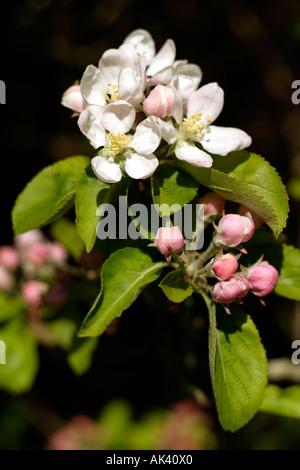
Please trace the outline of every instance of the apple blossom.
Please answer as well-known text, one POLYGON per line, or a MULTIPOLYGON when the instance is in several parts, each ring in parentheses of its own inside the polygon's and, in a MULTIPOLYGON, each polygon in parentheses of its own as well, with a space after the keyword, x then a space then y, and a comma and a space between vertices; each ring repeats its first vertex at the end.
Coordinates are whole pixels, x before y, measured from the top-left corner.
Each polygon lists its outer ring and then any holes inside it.
POLYGON ((50 259, 58 263, 63 263, 67 261, 69 255, 66 249, 61 243, 55 241, 51 243, 50 248, 50 259))
POLYGON ((208 192, 198 200, 198 204, 203 204, 204 206, 204 216, 206 217, 210 216, 215 217, 221 215, 225 207, 225 199, 218 195, 217 193, 213 192, 208 192))
POLYGON ((223 253, 217 254, 213 261, 211 269, 213 273, 217 278, 218 280, 223 281, 228 279, 235 273, 238 268, 238 263, 237 258, 233 255, 229 253, 224 254, 223 253))
POLYGON ((25 282, 22 287, 22 296, 26 303, 33 307, 36 307, 40 305, 43 296, 47 290, 47 285, 39 281, 34 280, 30 280, 30 281, 25 282))
POLYGON ((229 304, 235 301, 238 301, 245 296, 246 296, 249 290, 249 284, 245 276, 238 274, 233 274, 228 280, 222 281, 215 284, 212 289, 212 295, 214 300, 219 303, 225 304, 229 304))
POLYGON ((16 235, 14 239, 14 243, 17 248, 17 249, 22 250, 21 251, 26 249, 37 243, 42 243, 46 240, 41 230, 37 229, 33 230, 29 231, 19 235, 16 235))
POLYGON ((24 258, 28 261, 36 265, 42 265, 50 259, 51 255, 51 250, 49 245, 45 243, 36 243, 28 248, 24 253, 24 258))
POLYGON ((210 83, 200 88, 191 95, 188 101, 187 108, 187 117, 183 117, 183 104, 177 77, 173 82, 173 89, 175 94, 175 98, 172 109, 172 114, 178 124, 178 128, 169 122, 165 122, 158 118, 158 122, 162 129, 162 136, 169 144, 174 145, 176 157, 198 167, 211 167, 213 161, 211 156, 207 152, 224 156, 233 151, 243 149, 247 147, 251 144, 251 138, 243 131, 239 129, 226 127, 219 127, 210 125, 219 115, 223 107, 224 99, 224 93, 217 83, 210 83), (201 149, 194 143, 201 144, 201 149))
POLYGON ((149 244, 148 246, 155 246, 163 254, 167 257, 167 261, 170 262, 172 254, 179 254, 183 261, 188 262, 186 257, 183 252, 184 245, 185 241, 180 229, 177 225, 173 227, 163 227, 159 228, 155 237, 154 243, 149 244))
POLYGON ((243 216, 236 214, 228 214, 222 217, 219 222, 216 228, 217 234, 215 238, 215 243, 218 245, 223 245, 229 247, 233 247, 237 246, 241 243, 248 241, 252 237, 255 230, 255 225, 253 221, 250 212, 247 216, 243 216))
POLYGON ((279 274, 277 270, 271 265, 267 261, 263 261, 257 263, 249 268, 244 268, 243 271, 247 278, 251 292, 258 297, 263 297, 267 295, 272 292, 275 287, 277 283, 279 274))
POLYGON ((164 118, 169 115, 170 115, 173 102, 174 98, 174 93, 171 87, 167 86, 158 85, 153 89, 145 100, 143 104, 143 108, 144 112, 148 115, 154 115, 160 118, 164 118))
POLYGON ((154 116, 150 116, 138 124, 134 134, 129 133, 135 120, 135 111, 132 105, 123 100, 119 100, 104 107, 96 106, 89 106, 81 113, 78 123, 81 130, 87 137, 95 148, 104 147, 91 161, 92 167, 95 174, 101 181, 112 183, 120 181, 122 177, 122 170, 126 172, 129 176, 135 179, 143 179, 153 174, 159 163, 157 158, 153 153, 159 145, 161 138, 160 129, 154 116))
POLYGON ((78 85, 74 85, 70 87, 64 92, 64 93, 62 97, 61 104, 66 107, 72 110, 76 113, 81 113, 85 107, 86 106, 86 102, 83 97, 80 90, 80 86, 78 85))
POLYGON ((2 246, 0 249, 0 264, 4 267, 8 269, 13 271, 19 266, 20 262, 20 257, 17 251, 14 247, 10 246, 2 246))
POLYGON ((146 70, 149 86, 164 85, 169 85, 176 76, 179 82, 179 86, 183 99, 184 104, 192 92, 196 90, 199 85, 202 78, 202 72, 199 66, 195 64, 191 64, 186 60, 175 60, 176 54, 176 47, 173 39, 167 39, 159 51, 156 53, 155 43, 152 37, 148 31, 142 29, 138 29, 129 34, 125 39, 120 49, 126 45, 132 45, 139 55, 145 57, 148 68, 146 70))
POLYGON ((131 45, 139 56, 145 57, 147 65, 152 61, 155 55, 155 44, 151 34, 147 31, 143 29, 136 29, 127 36, 123 42, 123 45, 131 45))
POLYGON ((240 205, 238 211, 239 214, 242 215, 246 215, 250 213, 257 229, 259 227, 264 223, 264 220, 257 214, 246 206, 244 205, 240 205))
POLYGON ((146 86, 146 76, 145 71, 146 63, 145 59, 137 54, 133 46, 128 44, 118 49, 108 49, 102 56, 97 67, 90 65, 86 68, 80 83, 80 90, 83 97, 89 105, 105 106, 109 103, 119 100, 125 100, 134 106, 139 105, 142 100, 144 91, 146 86))

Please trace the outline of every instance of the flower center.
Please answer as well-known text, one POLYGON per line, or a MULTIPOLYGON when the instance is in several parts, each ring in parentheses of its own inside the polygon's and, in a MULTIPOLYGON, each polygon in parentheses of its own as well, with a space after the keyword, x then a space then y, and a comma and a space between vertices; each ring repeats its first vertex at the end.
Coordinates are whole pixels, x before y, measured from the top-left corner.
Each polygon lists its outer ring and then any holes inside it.
POLYGON ((184 118, 182 124, 183 130, 184 128, 185 137, 188 138, 193 136, 198 138, 201 139, 205 133, 210 132, 209 125, 211 122, 211 120, 209 116, 203 117, 202 113, 196 113, 198 114, 193 114, 188 118, 184 118))
POLYGON ((119 93, 118 86, 110 83, 107 84, 107 85, 112 88, 112 93, 109 94, 108 90, 103 90, 102 93, 106 101, 110 102, 114 102, 118 100, 119 98, 119 93))
POLYGON ((125 147, 129 144, 130 140, 130 138, 123 133, 118 132, 117 134, 110 132, 107 137, 107 139, 104 145, 104 147, 109 149, 108 154, 110 156, 116 155, 118 153, 125 147))

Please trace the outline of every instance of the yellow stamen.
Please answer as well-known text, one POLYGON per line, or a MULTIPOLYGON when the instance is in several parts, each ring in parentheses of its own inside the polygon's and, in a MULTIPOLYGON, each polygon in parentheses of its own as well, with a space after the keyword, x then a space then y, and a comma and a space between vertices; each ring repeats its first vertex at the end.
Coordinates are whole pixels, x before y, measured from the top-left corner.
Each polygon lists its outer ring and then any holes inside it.
POLYGON ((102 93, 106 101, 110 100, 109 99, 109 97, 107 93, 107 90, 103 90, 102 93))
POLYGON ((119 98, 119 93, 118 86, 116 85, 114 85, 110 83, 108 83, 108 86, 111 86, 113 91, 113 93, 111 95, 111 101, 114 102, 118 100, 119 98))
POLYGON ((206 116, 203 120, 202 117, 202 113, 196 113, 198 114, 193 114, 188 118, 184 118, 183 121, 182 125, 185 131, 185 133, 187 137, 191 137, 193 135, 199 137, 197 138, 202 138, 205 133, 210 131, 211 130, 207 127, 211 122, 210 116, 206 116))
POLYGON ((129 144, 130 140, 130 138, 123 133, 118 132, 117 134, 110 132, 108 135, 107 139, 104 146, 105 147, 109 149, 108 154, 110 156, 112 156, 116 154, 129 144))

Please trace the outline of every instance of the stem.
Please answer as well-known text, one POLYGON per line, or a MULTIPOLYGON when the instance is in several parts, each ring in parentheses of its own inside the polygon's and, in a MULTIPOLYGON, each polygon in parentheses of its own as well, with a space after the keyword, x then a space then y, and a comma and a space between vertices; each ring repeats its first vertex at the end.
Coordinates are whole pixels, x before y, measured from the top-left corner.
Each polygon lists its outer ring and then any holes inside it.
POLYGON ((200 294, 204 298, 206 303, 210 301, 210 299, 207 295, 210 291, 210 287, 209 285, 205 283, 200 281, 199 284, 201 285, 199 285, 195 283, 191 283, 193 289, 196 293, 200 294))
POLYGON ((204 252, 194 261, 186 268, 187 273, 191 274, 198 270, 202 268, 205 263, 218 251, 219 248, 215 243, 213 239, 205 252, 204 252))
POLYGON ((85 270, 76 266, 73 266, 68 264, 64 264, 60 266, 59 267, 62 272, 65 272, 74 276, 79 277, 83 279, 93 280, 97 280, 99 278, 99 274, 100 273, 95 270, 85 270))

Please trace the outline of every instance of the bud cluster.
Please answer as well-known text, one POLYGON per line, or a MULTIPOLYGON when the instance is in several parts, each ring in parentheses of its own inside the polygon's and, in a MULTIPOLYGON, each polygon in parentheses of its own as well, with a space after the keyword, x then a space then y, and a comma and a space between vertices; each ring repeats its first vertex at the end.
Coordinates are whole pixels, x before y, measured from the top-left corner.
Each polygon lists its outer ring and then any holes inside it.
MULTIPOLYGON (((69 256, 68 252, 62 244, 56 241, 51 241, 45 236, 41 230, 37 229, 15 236, 13 245, 5 245, 0 247, 0 291, 4 292, 9 295, 15 295, 20 296, 26 305, 29 316, 33 319, 41 318, 42 308, 45 305, 52 308, 58 308, 65 304, 69 296, 69 291, 72 280, 72 276, 70 275, 68 262, 69 256)), ((87 270, 99 267, 103 261, 103 255, 99 252, 94 252, 91 259, 86 253, 82 253, 80 260, 80 264, 82 268, 87 270), (97 253, 101 255, 99 260, 97 253), (91 260, 93 263, 91 267, 91 260)))
POLYGON ((172 257, 181 263, 187 263, 186 270, 188 280, 199 285, 210 293, 215 302, 222 304, 228 313, 230 313, 228 305, 234 302, 242 303, 242 299, 250 292, 256 296, 264 304, 263 298, 272 292, 278 282, 278 271, 267 261, 263 261, 263 255, 254 265, 247 267, 238 264, 242 254, 248 254, 242 244, 251 239, 257 227, 263 223, 261 218, 244 206, 239 206, 239 213, 233 213, 225 214, 225 199, 213 192, 209 192, 199 199, 197 203, 204 204, 204 216, 206 225, 212 222, 214 230, 211 243, 206 252, 189 254, 189 260, 184 253, 185 241, 179 227, 164 227, 159 229, 151 246, 155 246, 170 262, 172 257), (212 285, 207 284, 209 277, 218 281, 212 285), (231 253, 234 248, 241 253, 235 254, 231 253))

